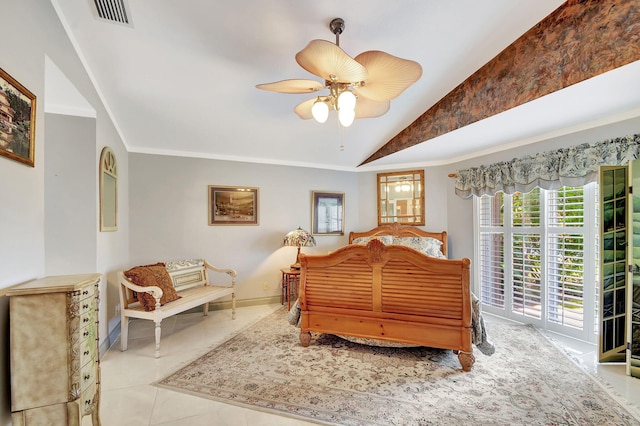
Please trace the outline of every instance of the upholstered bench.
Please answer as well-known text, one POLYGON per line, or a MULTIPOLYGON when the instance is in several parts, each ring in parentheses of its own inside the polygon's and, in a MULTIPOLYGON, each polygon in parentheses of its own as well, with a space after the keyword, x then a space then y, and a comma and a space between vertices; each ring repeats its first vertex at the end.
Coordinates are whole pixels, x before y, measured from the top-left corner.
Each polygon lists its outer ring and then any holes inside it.
POLYGON ((161 323, 163 319, 204 304, 203 315, 208 315, 209 302, 231 294, 232 305, 232 319, 235 319, 235 287, 236 271, 232 269, 222 269, 213 266, 203 259, 194 259, 140 266, 118 272, 118 280, 120 285, 121 323, 121 350, 126 351, 128 344, 128 323, 130 317, 155 321, 155 328, 156 358, 160 356, 161 323), (210 281, 211 271, 216 273, 225 274, 230 277, 230 282, 223 284, 214 284, 210 281))

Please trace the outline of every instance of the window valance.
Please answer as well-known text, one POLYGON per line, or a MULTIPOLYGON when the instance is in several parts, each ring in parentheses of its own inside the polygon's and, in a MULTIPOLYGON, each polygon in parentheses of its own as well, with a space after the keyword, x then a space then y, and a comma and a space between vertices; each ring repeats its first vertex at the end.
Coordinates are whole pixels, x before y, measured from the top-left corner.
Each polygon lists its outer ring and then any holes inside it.
POLYGON ((455 186, 456 195, 465 198, 472 196, 492 195, 500 191, 510 194, 517 192, 528 192, 537 186, 546 189, 555 189, 565 186, 580 186, 598 180, 599 166, 608 165, 626 165, 631 160, 639 158, 640 144, 640 134, 593 143, 588 143, 552 151, 543 152, 511 160, 457 171, 455 186))

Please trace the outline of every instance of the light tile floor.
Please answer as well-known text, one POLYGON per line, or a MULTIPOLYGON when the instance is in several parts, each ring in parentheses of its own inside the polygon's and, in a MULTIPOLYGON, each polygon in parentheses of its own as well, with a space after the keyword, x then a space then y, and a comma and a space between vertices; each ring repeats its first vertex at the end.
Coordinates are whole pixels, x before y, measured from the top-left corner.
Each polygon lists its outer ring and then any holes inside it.
MULTIPOLYGON (((163 320, 162 325, 161 356, 158 360, 154 356, 154 326, 151 321, 137 320, 130 321, 128 350, 121 353, 119 339, 101 360, 101 421, 104 426, 119 426, 164 425, 168 426, 231 425, 235 426, 250 425, 310 425, 311 423, 196 397, 156 387, 153 383, 185 365, 242 329, 282 307, 277 304, 237 308, 236 320, 232 320, 230 310, 210 312, 208 318, 196 313, 182 314, 163 320)), ((598 365, 596 361, 596 346, 557 335, 551 335, 553 340, 564 347, 586 371, 605 380, 615 392, 635 404, 640 404, 640 380, 626 377, 624 365, 598 365)), ((503 321, 493 316, 484 316, 489 328, 492 321, 503 321)), ((83 424, 90 424, 89 417, 84 417, 83 424)))

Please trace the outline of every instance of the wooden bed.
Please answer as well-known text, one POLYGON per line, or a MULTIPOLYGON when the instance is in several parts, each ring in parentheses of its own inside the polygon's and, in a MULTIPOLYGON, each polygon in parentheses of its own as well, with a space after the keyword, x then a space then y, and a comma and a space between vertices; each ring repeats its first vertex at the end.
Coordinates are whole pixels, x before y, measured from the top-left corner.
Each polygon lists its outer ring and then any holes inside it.
POLYGON ((389 241, 391 237, 406 238, 433 238, 442 242, 442 251, 445 256, 447 249, 446 232, 437 233, 425 232, 416 227, 393 224, 378 227, 366 232, 349 234, 350 244, 326 255, 300 255, 301 267, 301 280, 299 300, 301 317, 300 339, 303 346, 309 346, 312 332, 376 339, 452 350, 457 353, 463 371, 470 371, 475 361, 472 345, 472 309, 469 279, 470 259, 453 260, 428 256, 415 249, 395 244, 385 245, 379 238, 389 241))

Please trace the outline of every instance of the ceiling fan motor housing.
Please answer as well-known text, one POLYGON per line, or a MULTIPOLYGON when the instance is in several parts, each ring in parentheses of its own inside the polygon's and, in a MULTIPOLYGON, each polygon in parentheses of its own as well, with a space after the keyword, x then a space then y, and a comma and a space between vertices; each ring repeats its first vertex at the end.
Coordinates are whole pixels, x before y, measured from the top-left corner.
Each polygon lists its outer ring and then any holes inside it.
POLYGON ((343 32, 345 27, 344 20, 341 18, 334 18, 330 23, 329 27, 331 31, 334 35, 338 36, 343 32))

